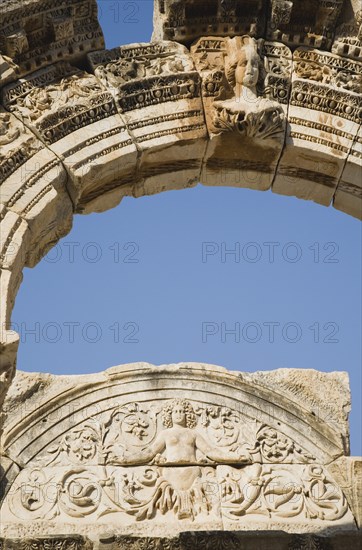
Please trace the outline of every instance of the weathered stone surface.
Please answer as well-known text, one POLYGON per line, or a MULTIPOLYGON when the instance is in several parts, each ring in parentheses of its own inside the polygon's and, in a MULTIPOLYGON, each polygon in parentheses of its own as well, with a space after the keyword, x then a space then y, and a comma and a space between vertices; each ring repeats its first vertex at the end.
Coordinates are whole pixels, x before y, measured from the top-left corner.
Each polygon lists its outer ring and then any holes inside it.
POLYGON ((116 187, 119 195, 113 202, 112 206, 116 205, 123 196, 119 189, 124 179, 127 183, 134 175, 137 158, 137 150, 125 127, 123 120, 118 115, 112 95, 104 90, 95 76, 79 70, 66 63, 59 63, 53 66, 31 74, 23 79, 5 87, 3 95, 6 107, 19 115, 57 156, 61 158, 69 175, 67 186, 73 202, 78 210, 83 211, 89 201, 94 205, 94 209, 101 211, 111 205, 95 204, 95 199, 100 195, 106 195, 116 187))
POLYGON ((338 469, 328 465, 346 453, 343 442, 347 437, 343 423, 349 404, 348 383, 345 374, 291 370, 254 373, 231 373, 222 368, 199 364, 164 365, 158 367, 141 363, 116 367, 95 375, 73 376, 34 375, 18 372, 9 393, 4 410, 9 413, 4 428, 4 452, 20 466, 21 471, 13 481, 2 506, 2 535, 11 539, 20 527, 21 537, 52 535, 62 532, 86 534, 95 542, 107 531, 123 537, 131 535, 172 538, 185 531, 223 530, 236 532, 274 530, 295 533, 319 532, 323 535, 344 531, 351 534, 355 529, 355 496, 350 499, 351 487, 342 480, 342 486, 335 480, 342 477, 338 469), (318 401, 310 390, 318 385, 325 399, 335 400, 330 417, 316 417, 318 401))
POLYGON ((97 19, 97 5, 95 0, 63 0, 59 3, 49 0, 3 0, 1 7, 0 55, 0 68, 4 62, 8 64, 5 71, 0 73, 0 87, 10 80, 13 80, 40 68, 61 60, 68 60, 81 61, 84 57, 86 52, 104 47, 103 35, 97 19))
MULTIPOLYGON (((0 109, 0 144, 2 156, 0 163, 0 190, 1 202, 9 212, 14 212, 21 218, 25 221, 29 228, 28 244, 23 246, 24 263, 29 266, 34 266, 53 245, 62 237, 69 232, 72 224, 73 206, 66 190, 66 173, 58 158, 42 144, 26 126, 15 116, 0 109)), ((3 223, 10 219, 8 214, 3 223)), ((7 229, 2 230, 7 235, 7 229)))
POLYGON ((132 135, 140 154, 135 180, 136 184, 133 192, 135 196, 147 195, 171 189, 180 189, 194 185, 199 181, 202 161, 206 144, 206 130, 202 102, 200 96, 200 79, 190 55, 185 47, 173 42, 157 42, 152 44, 133 44, 108 51, 92 53, 88 56, 96 75, 108 90, 114 94, 118 109, 126 122, 128 131, 132 135))
POLYGON ((228 185, 263 190, 270 188, 284 142, 289 89, 291 74, 291 52, 281 44, 257 41, 248 36, 232 38, 205 37, 199 40, 191 49, 197 67, 202 77, 202 94, 206 118, 210 139, 204 161, 204 166, 201 178, 202 183, 209 185, 228 185))
POLYGON ((349 504, 354 511, 354 515, 359 528, 362 529, 362 501, 361 497, 362 493, 362 457, 351 457, 348 456, 339 458, 328 466, 328 470, 330 471, 334 478, 345 494, 349 504))
POLYGON ((207 33, 217 36, 233 36, 247 33, 253 36, 262 35, 265 21, 266 1, 252 0, 246 3, 235 0, 182 0, 154 0, 154 25, 153 40, 174 40, 188 45, 195 40, 207 33))
POLYGON ((362 176, 361 172, 362 160, 362 126, 360 126, 351 149, 345 165, 338 185, 334 197, 333 206, 338 209, 357 218, 362 219, 362 176))
POLYGON ((271 4, 267 22, 266 36, 271 40, 281 41, 290 46, 297 46, 302 45, 326 49, 330 49, 334 32, 339 15, 343 8, 343 0, 332 0, 328 2, 308 0, 303 2, 296 0, 291 1, 287 0, 271 0, 271 4))
MULTIPOLYGON (((104 50, 94 0, 62 0, 58 6, 51 0, 6 0, 1 3, 0 68, 1 225, 0 256, 1 279, 0 408, 14 374, 19 336, 11 330, 10 316, 24 265, 32 266, 70 229, 73 211, 87 213, 112 208, 126 195, 138 196, 205 183, 265 189, 330 205, 357 217, 361 216, 361 10, 354 0, 326 2, 283 0, 240 2, 232 0, 156 0, 154 42, 104 50)), ((348 413, 351 405, 346 374, 280 370, 272 373, 232 374, 219 368, 196 364, 175 366, 127 365, 90 377, 59 377, 18 373, 0 420, 5 425, 2 481, 5 521, 0 548, 73 549, 84 548, 188 548, 270 548, 343 550, 358 543, 355 521, 361 526, 361 460, 349 457, 348 413)))
POLYGON ((352 0, 345 2, 339 18, 334 37, 334 41, 332 47, 332 52, 343 57, 348 57, 357 60, 362 61, 362 12, 360 2, 357 0, 352 0))
POLYGON ((273 192, 300 197, 326 205, 330 204, 341 176, 343 168, 352 145, 360 123, 362 112, 361 94, 362 88, 362 64, 354 61, 339 58, 335 55, 320 51, 301 48, 293 53, 293 76, 291 96, 288 114, 289 129, 287 133, 286 143, 273 186, 273 192))
MULTIPOLYGON (((220 37, 247 34, 256 37, 265 36, 268 40, 277 41, 293 47, 303 45, 326 49, 330 49, 338 18, 341 13, 343 21, 347 11, 350 16, 349 2, 341 0, 333 0, 329 2, 318 2, 311 0, 306 2, 285 0, 257 1, 242 2, 237 0, 165 0, 156 0, 154 4, 154 29, 153 40, 168 39, 188 44, 206 34, 220 37)), ((357 7, 359 2, 354 2, 357 7)))

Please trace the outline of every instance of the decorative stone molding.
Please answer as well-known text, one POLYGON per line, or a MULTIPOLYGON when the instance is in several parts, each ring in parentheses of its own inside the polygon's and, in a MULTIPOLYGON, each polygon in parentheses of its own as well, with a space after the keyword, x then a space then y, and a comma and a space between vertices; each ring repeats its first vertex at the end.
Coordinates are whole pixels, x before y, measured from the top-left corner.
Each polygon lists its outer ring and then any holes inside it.
POLYGON ((154 0, 154 27, 153 40, 173 40, 188 45, 206 33, 217 36, 233 36, 247 33, 253 36, 260 36, 263 32, 265 22, 266 4, 264 0, 253 0, 246 4, 236 0, 212 0, 202 1, 188 0, 184 1, 178 0, 154 0))
POLYGON ((287 370, 251 374, 245 373, 234 374, 222 368, 196 364, 185 364, 155 367, 147 364, 132 364, 114 368, 99 374, 73 377, 45 375, 32 376, 19 372, 16 376, 5 405, 5 410, 10 412, 5 423, 3 439, 4 451, 9 460, 14 457, 20 470, 3 489, 5 497, 2 507, 2 533, 6 539, 13 537, 21 522, 24 535, 31 524, 33 537, 56 535, 66 527, 68 533, 87 534, 93 542, 100 536, 99 529, 114 530, 117 535, 137 534, 151 537, 174 536, 184 531, 215 530, 237 531, 270 529, 293 533, 355 531, 357 493, 351 489, 350 481, 340 486, 335 479, 343 480, 343 461, 348 448, 344 426, 349 405, 348 381, 343 374, 287 370), (325 417, 317 399, 307 396, 317 377, 324 389, 323 400, 334 402, 335 413, 325 417))
POLYGON ((330 53, 299 48, 293 54, 293 73, 291 95, 288 113, 288 127, 286 142, 273 185, 274 192, 310 199, 325 205, 330 204, 339 183, 361 121, 362 64, 338 57, 330 53), (313 186, 309 183, 314 178, 313 186))
POLYGON ((126 123, 127 129, 136 145, 140 155, 134 180, 133 192, 136 196, 152 194, 168 189, 178 189, 195 185, 199 181, 202 161, 206 144, 207 133, 205 127, 203 106, 200 96, 200 78, 189 52, 185 47, 177 43, 164 41, 150 44, 133 44, 108 51, 91 53, 88 57, 95 74, 106 88, 115 96, 117 106, 126 123))
POLYGON ((59 4, 50 0, 6 0, 1 7, 0 53, 1 51, 0 64, 9 63, 8 72, 0 73, 0 87, 9 79, 14 80, 31 72, 61 60, 81 60, 87 52, 104 47, 103 35, 97 19, 97 7, 96 0, 64 0, 59 4))

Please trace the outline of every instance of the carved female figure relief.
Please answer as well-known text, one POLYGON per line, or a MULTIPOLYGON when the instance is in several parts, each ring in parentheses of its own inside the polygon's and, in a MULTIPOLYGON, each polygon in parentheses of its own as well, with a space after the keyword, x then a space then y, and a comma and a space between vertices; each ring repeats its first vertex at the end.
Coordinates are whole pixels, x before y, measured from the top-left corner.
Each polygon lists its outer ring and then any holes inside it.
POLYGON ((284 135, 285 116, 282 108, 279 103, 262 96, 264 81, 264 68, 257 48, 258 44, 256 40, 248 36, 231 38, 226 43, 225 74, 228 82, 234 94, 232 98, 214 102, 214 106, 216 110, 214 120, 215 134, 231 131, 236 131, 241 135, 259 139, 281 139, 284 135))
POLYGON ((163 464, 167 463, 176 464, 191 464, 200 462, 204 462, 208 459, 214 462, 233 463, 246 464, 252 461, 246 454, 241 454, 231 451, 226 452, 214 446, 205 439, 196 429, 196 416, 192 406, 187 400, 176 399, 170 402, 163 408, 162 415, 164 428, 158 435, 153 443, 146 448, 142 449, 136 453, 125 450, 123 457, 119 457, 119 463, 129 465, 144 464, 152 462, 158 464, 163 464))

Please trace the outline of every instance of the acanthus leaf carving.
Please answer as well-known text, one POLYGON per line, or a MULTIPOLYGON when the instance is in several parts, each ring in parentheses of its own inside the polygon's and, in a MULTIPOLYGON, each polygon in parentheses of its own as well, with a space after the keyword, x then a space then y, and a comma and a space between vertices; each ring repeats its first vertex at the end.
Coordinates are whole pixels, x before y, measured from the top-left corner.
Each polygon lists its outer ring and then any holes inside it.
POLYGON ((283 433, 265 424, 256 423, 246 424, 240 413, 227 407, 194 403, 184 399, 176 399, 157 402, 144 403, 132 402, 116 407, 109 413, 91 419, 65 433, 58 443, 49 446, 46 453, 36 459, 43 466, 68 465, 112 464, 126 466, 146 464, 185 464, 213 464, 223 463, 248 464, 252 462, 271 463, 311 463, 316 461, 315 457, 283 433))
POLYGON ((306 465, 301 472, 287 467, 265 466, 255 464, 245 471, 225 466, 220 467, 219 472, 223 499, 222 504, 224 512, 229 519, 236 519, 246 514, 259 514, 273 518, 287 518, 304 517, 312 520, 333 521, 341 519, 347 512, 348 506, 344 495, 340 488, 330 479, 322 466, 318 465, 306 465))

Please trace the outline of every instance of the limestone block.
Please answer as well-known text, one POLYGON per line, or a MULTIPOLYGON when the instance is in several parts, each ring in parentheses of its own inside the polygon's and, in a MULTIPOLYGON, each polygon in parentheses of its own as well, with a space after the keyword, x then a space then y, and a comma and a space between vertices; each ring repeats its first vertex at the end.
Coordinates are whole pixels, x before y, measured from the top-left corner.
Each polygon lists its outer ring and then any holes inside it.
POLYGON ((8 492, 13 482, 19 473, 20 469, 18 465, 12 460, 5 456, 0 455, 0 505, 8 492))
MULTIPOLYGON (((17 334, 10 329, 10 317, 16 294, 22 278, 22 272, 30 241, 30 231, 26 222, 14 212, 8 210, 0 203, 0 287, 1 297, 0 320, 0 380, 1 384, 0 393, 0 409, 2 412, 2 407, 6 392, 15 374, 16 353, 18 348, 19 338, 17 334)), ((1 412, 0 417, 0 437, 2 430, 2 425, 4 421, 4 414, 1 412)))
POLYGON ((49 0, 6 0, 1 3, 0 8, 1 29, 0 34, 0 51, 4 60, 10 59, 13 70, 12 74, 0 71, 0 87, 12 80, 61 60, 68 60, 81 61, 86 52, 104 47, 103 35, 97 19, 97 7, 96 0, 69 0, 59 3, 49 0))
POLYGON ((263 190, 269 189, 271 185, 284 142, 286 118, 291 74, 291 52, 282 44, 257 41, 247 36, 232 38, 204 37, 191 47, 191 52, 202 78, 202 94, 208 130, 210 135, 201 178, 202 183, 209 185, 226 185, 263 190))
POLYGON ((268 16, 266 32, 267 39, 277 41, 281 41, 291 47, 300 46, 304 45, 329 50, 331 47, 334 30, 339 16, 343 8, 343 0, 332 0, 328 3, 324 2, 316 2, 312 0, 297 1, 295 0, 271 0, 268 16))
POLYGON ((200 364, 163 365, 158 367, 142 363, 119 366, 94 375, 59 376, 18 372, 5 403, 4 449, 9 459, 14 457, 21 470, 13 480, 1 507, 0 535, 6 538, 52 536, 62 532, 87 535, 92 541, 113 544, 129 536, 168 540, 187 532, 213 531, 231 533, 274 531, 288 533, 314 533, 322 536, 351 535, 357 532, 350 481, 346 483, 338 468, 329 468, 345 451, 338 445, 349 400, 347 379, 344 373, 319 373, 315 371, 288 370, 254 373, 233 373, 221 368, 200 364), (331 417, 315 416, 319 401, 334 400, 331 417), (342 427, 333 423, 340 417, 342 427))
MULTIPOLYGON (((231 373, 219 367, 196 364, 185 364, 156 367, 143 363, 120 366, 97 375, 73 376, 34 375, 18 372, 7 399, 4 410, 9 413, 4 440, 8 455, 23 464, 37 464, 39 459, 69 465, 75 460, 72 449, 73 441, 76 449, 78 441, 93 440, 86 453, 89 464, 118 464, 129 463, 122 450, 125 444, 137 459, 136 449, 151 443, 156 436, 164 437, 166 433, 163 421, 170 416, 175 398, 188 401, 188 413, 198 431, 212 448, 217 447, 223 456, 232 449, 227 462, 254 461, 262 463, 328 463, 340 456, 348 453, 348 414, 350 407, 348 376, 344 373, 325 373, 308 370, 282 369, 276 371, 255 373, 231 373), (99 447, 99 429, 103 424, 108 434, 103 443, 107 449, 106 456, 99 447), (216 430, 225 422, 228 428, 223 437, 216 430), (127 424, 138 418, 134 430, 127 432, 127 424), (96 430, 88 431, 89 421, 96 430), (122 438, 116 437, 121 428, 122 438), (157 380, 162 377, 162 386, 157 380), (13 438, 14 429, 17 435, 13 438)), ((143 462, 142 453, 135 463, 143 462)), ((198 465, 203 452, 195 460, 198 465)))
POLYGON ((60 63, 34 73, 15 83, 5 87, 4 98, 6 106, 20 116, 38 135, 43 142, 61 159, 69 174, 67 186, 77 210, 88 211, 87 203, 92 202, 94 210, 101 211, 109 207, 109 196, 112 195, 113 207, 119 202, 123 195, 122 185, 126 185, 133 179, 137 160, 137 150, 121 118, 118 114, 112 95, 104 90, 94 75, 79 70, 65 63, 60 63), (102 194, 108 198, 103 205, 102 194))
POLYGON ((0 81, 1 85, 5 85, 9 82, 16 80, 18 77, 18 67, 12 61, 10 57, 3 55, 5 54, 0 54, 0 81))
POLYGON ((334 196, 333 207, 357 218, 362 219, 362 127, 360 126, 349 154, 334 196))
POLYGON ((127 124, 128 129, 141 153, 136 176, 137 183, 134 192, 136 196, 156 193, 164 190, 184 188, 197 183, 200 176, 201 164, 206 142, 206 131, 202 103, 200 96, 200 79, 189 53, 185 47, 172 42, 160 42, 151 44, 133 44, 108 51, 90 53, 88 57, 96 75, 104 85, 115 97, 118 108, 127 124))
POLYGON ((28 250, 31 237, 29 228, 27 222, 16 213, 7 209, 3 204, 0 204, 0 268, 11 270, 18 273, 23 269, 28 250))
POLYGON ((216 476, 218 481, 221 498, 221 513, 224 529, 228 531, 257 530, 277 530, 291 532, 309 532, 308 525, 313 518, 313 533, 326 533, 341 530, 351 531, 356 530, 354 518, 349 508, 347 500, 342 490, 322 465, 309 465, 302 467, 298 465, 276 466, 266 467, 259 464, 239 469, 228 466, 218 466, 216 476))
POLYGON ((8 269, 0 269, 0 301, 1 305, 0 312, 0 412, 0 443, 2 448, 3 441, 1 435, 5 417, 3 413, 3 403, 8 389, 15 375, 16 361, 16 356, 19 343, 19 337, 17 333, 11 330, 10 323, 11 314, 13 307, 16 295, 22 279, 22 272, 18 270, 12 271, 8 269))
POLYGON ((154 23, 153 40, 173 40, 188 45, 200 37, 205 35, 205 31, 216 36, 233 36, 246 33, 255 36, 263 34, 265 22, 266 2, 254 0, 247 2, 241 2, 237 0, 182 0, 154 0, 154 23))
POLYGON ((357 0, 353 0, 345 3, 335 31, 334 40, 331 51, 335 54, 357 60, 362 61, 362 12, 360 4, 357 0))
POLYGON ((332 475, 345 494, 356 521, 358 527, 362 530, 362 457, 341 457, 328 466, 328 470, 332 475))
POLYGON ((293 54, 294 67, 291 97, 288 114, 288 128, 286 144, 273 185, 273 192, 295 196, 328 206, 331 202, 341 175, 347 157, 359 126, 362 112, 360 96, 362 72, 362 64, 345 59, 343 60, 332 54, 300 47, 293 54))
MULTIPOLYGON (((9 212, 13 212, 22 218, 30 229, 25 259, 26 265, 31 266, 36 264, 56 241, 69 232, 72 222, 73 208, 65 187, 66 173, 58 158, 42 144, 24 124, 13 115, 0 109, 0 143, 2 154, 0 165, 0 192, 1 202, 9 212)), ((8 213, 7 220, 12 219, 8 213)), ((20 218, 17 223, 20 224, 20 218)))

